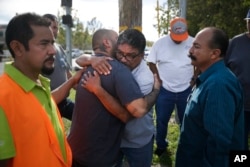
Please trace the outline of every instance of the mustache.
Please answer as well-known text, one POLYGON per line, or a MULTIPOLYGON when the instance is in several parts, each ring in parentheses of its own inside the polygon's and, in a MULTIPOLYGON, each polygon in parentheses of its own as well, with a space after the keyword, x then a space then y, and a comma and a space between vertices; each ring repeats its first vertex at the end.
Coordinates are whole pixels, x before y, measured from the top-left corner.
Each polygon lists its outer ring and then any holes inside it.
POLYGON ((45 60, 44 62, 51 61, 55 61, 55 56, 53 55, 54 56, 50 56, 46 59, 45 60))
POLYGON ((188 57, 192 59, 190 60, 196 61, 198 59, 196 57, 191 54, 189 54, 188 57))

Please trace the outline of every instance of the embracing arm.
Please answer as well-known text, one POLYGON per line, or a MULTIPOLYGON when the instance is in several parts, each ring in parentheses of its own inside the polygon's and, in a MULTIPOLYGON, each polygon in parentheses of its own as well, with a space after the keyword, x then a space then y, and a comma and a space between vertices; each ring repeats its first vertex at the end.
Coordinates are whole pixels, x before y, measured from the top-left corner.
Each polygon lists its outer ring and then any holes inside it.
POLYGON ((119 102, 119 101, 109 94, 106 90, 102 88, 100 78, 98 73, 94 71, 94 76, 90 73, 84 75, 84 77, 82 86, 88 90, 96 95, 103 104, 108 110, 110 112, 115 116, 124 122, 130 121, 129 120, 133 117, 134 117, 138 118, 144 116, 153 106, 158 95, 160 86, 160 83, 158 79, 157 75, 154 75, 155 82, 154 83, 154 87, 151 93, 150 93, 143 98, 139 98, 125 105, 125 109, 119 102))
POLYGON ((82 86, 91 92, 95 94, 108 111, 123 122, 125 123, 129 121, 129 120, 133 118, 131 114, 121 105, 119 101, 109 94, 101 85, 101 83, 99 75, 95 70, 93 74, 93 75, 89 73, 84 75, 83 83, 82 86))
POLYGON ((133 118, 133 117, 119 102, 119 101, 109 94, 106 90, 101 87, 99 87, 95 93, 95 94, 99 99, 108 111, 123 122, 125 123, 129 121, 129 120, 133 118))
POLYGON ((108 61, 110 60, 114 60, 110 57, 106 56, 92 56, 82 55, 76 59, 76 63, 80 66, 82 67, 91 65, 96 71, 100 74, 108 75, 112 69, 112 68, 108 61))
POLYGON ((62 101, 62 100, 68 96, 69 92, 71 89, 72 88, 78 83, 82 75, 82 74, 85 70, 85 68, 79 71, 78 70, 74 76, 73 76, 68 80, 61 85, 57 88, 52 91, 52 95, 57 105, 58 104, 62 101))
POLYGON ((79 56, 75 61, 78 65, 82 67, 86 66, 91 65, 91 58, 92 60, 91 56, 89 56, 82 54, 84 55, 79 56))
POLYGON ((148 113, 155 103, 157 96, 158 96, 161 84, 160 80, 157 78, 160 78, 156 75, 158 74, 154 74, 154 83, 153 90, 147 95, 143 98, 141 98, 137 99, 126 105, 127 110, 130 111, 130 112, 134 117, 139 118, 143 116, 148 113))

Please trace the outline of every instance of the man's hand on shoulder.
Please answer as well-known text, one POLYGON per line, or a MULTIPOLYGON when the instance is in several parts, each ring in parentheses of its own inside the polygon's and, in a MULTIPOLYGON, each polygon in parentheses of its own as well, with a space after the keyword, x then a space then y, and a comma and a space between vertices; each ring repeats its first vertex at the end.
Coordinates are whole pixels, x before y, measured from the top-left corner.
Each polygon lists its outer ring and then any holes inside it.
POLYGON ((91 66, 100 74, 108 75, 112 69, 112 67, 109 62, 110 60, 114 60, 110 57, 106 56, 102 56, 98 57, 99 56, 93 56, 91 62, 91 66))
MULTIPOLYGON (((76 59, 76 63, 80 66, 82 67, 86 66, 90 66, 90 65, 100 74, 108 75, 112 69, 112 67, 109 62, 110 61, 114 59, 110 57, 105 55, 106 56, 96 56, 94 55, 89 57, 89 56, 82 55, 76 59)), ((96 54, 98 54, 97 52, 96 54)), ((99 54, 101 54, 100 52, 99 54)))

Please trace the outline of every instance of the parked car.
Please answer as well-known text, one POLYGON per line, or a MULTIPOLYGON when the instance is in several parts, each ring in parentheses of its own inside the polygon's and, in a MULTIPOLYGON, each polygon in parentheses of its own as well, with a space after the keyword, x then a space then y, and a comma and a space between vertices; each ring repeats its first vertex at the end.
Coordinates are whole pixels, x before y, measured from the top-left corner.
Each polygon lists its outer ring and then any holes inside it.
POLYGON ((78 57, 85 52, 81 51, 83 50, 77 49, 72 49, 71 56, 72 54, 72 58, 74 58, 78 57))
POLYGON ((89 55, 94 55, 94 51, 92 50, 83 50, 83 53, 89 55))
POLYGON ((146 47, 144 51, 144 58, 146 61, 148 54, 149 56, 150 50, 151 48, 146 47))

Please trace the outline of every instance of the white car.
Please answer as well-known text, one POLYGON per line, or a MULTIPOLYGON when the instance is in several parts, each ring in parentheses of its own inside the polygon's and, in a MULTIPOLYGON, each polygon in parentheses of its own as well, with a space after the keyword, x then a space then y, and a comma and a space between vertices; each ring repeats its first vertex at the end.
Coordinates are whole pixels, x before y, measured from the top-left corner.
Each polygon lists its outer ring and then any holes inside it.
POLYGON ((71 56, 72 54, 72 58, 74 58, 79 57, 82 53, 83 55, 83 51, 79 49, 72 49, 71 56))

